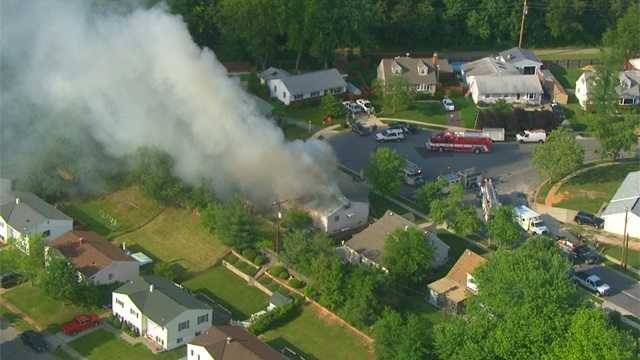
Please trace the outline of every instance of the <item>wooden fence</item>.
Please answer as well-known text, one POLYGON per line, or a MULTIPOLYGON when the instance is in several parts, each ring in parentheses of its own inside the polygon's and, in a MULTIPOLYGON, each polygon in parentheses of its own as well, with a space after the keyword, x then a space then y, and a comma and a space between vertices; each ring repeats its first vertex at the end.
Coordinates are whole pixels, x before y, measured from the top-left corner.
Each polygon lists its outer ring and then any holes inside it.
POLYGON ((572 69, 581 68, 588 65, 596 65, 601 63, 601 59, 593 58, 591 59, 571 59, 543 60, 543 62, 548 68, 550 64, 554 64, 562 67, 572 69))

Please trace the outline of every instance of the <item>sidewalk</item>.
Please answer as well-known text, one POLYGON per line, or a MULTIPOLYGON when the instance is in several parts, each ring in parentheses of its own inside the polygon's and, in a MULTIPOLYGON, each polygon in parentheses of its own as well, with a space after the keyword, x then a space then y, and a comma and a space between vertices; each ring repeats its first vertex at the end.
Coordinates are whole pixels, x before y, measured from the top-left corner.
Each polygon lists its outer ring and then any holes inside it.
POLYGON ((0 297, 0 304, 5 307, 10 311, 15 314, 19 316, 26 322, 34 328, 39 331, 43 331, 46 330, 35 321, 26 314, 9 302, 3 298, 0 297))

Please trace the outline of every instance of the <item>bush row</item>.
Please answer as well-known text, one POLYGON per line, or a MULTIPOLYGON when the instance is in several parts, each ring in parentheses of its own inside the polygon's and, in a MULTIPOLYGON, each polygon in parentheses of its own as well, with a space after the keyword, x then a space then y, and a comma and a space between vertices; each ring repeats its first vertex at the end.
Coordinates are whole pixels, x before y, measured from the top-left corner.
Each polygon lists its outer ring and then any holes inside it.
POLYGON ((257 336, 271 329, 272 328, 286 323, 294 317, 297 313, 297 311, 301 303, 296 297, 292 302, 292 303, 281 306, 266 314, 257 319, 249 328, 249 332, 257 336))

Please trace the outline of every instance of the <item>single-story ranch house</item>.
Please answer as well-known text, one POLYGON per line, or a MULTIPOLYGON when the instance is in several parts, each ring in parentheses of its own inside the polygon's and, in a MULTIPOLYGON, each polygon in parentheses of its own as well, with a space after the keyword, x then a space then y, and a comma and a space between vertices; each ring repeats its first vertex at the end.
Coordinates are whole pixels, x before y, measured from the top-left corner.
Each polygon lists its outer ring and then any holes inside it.
POLYGON ((297 102, 309 99, 317 99, 326 94, 330 93, 335 95, 342 94, 346 91, 347 84, 342 75, 335 68, 311 72, 299 75, 292 75, 282 69, 270 68, 260 74, 261 82, 265 83, 269 88, 270 96, 277 99, 286 105, 297 102))

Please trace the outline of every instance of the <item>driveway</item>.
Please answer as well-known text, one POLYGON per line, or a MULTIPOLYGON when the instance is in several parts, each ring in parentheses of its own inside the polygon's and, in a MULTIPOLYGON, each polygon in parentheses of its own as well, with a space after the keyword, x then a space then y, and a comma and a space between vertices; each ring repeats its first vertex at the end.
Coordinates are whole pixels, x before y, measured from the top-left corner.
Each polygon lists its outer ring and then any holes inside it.
POLYGON ((607 302, 613 304, 618 311, 625 310, 636 317, 640 318, 640 283, 629 277, 621 273, 602 265, 595 265, 593 266, 585 266, 579 269, 584 270, 590 274, 596 274, 606 283, 610 285, 611 289, 611 294, 603 299, 607 302))
POLYGON ((28 347, 23 344, 19 337, 20 331, 13 327, 4 319, 0 317, 0 359, 41 360, 55 360, 54 356, 48 353, 44 353, 40 354, 36 353, 28 347))

